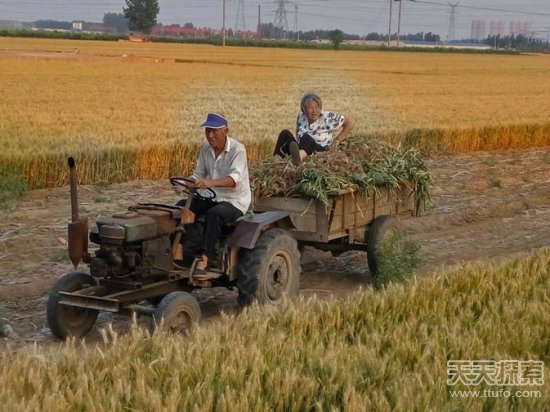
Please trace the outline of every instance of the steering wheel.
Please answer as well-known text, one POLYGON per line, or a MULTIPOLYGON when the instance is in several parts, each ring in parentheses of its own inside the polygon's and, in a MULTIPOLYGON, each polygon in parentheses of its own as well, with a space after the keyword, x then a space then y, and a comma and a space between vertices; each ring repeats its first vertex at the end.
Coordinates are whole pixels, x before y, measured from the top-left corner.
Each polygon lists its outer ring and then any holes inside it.
POLYGON ((192 184, 196 183, 192 180, 184 177, 171 177, 169 180, 172 185, 182 187, 184 192, 191 195, 203 200, 212 200, 216 197, 216 193, 212 188, 197 189, 189 187, 190 182, 192 184))

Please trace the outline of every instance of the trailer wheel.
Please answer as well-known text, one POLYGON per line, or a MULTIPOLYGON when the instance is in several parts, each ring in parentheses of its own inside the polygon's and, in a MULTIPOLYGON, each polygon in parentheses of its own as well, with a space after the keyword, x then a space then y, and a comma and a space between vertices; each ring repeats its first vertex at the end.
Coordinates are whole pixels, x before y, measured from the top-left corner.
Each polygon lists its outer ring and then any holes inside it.
POLYGON ((237 266, 237 286, 239 293, 238 299, 241 306, 246 306, 256 300, 261 304, 265 305, 280 306, 285 297, 290 298, 297 296, 301 269, 300 262, 300 253, 298 249, 296 240, 287 231, 276 228, 272 228, 263 233, 260 237, 254 249, 241 249, 237 266))
POLYGON ((381 252, 386 242, 391 242, 391 247, 402 248, 402 232, 398 221, 394 216, 386 215, 382 215, 377 217, 376 217, 369 227, 366 232, 366 240, 367 258, 369 269, 372 275, 376 277, 381 265, 381 252))
POLYGON ((178 291, 170 293, 163 298, 153 313, 152 320, 154 330, 160 327, 167 332, 187 333, 197 326, 201 317, 201 313, 199 305, 196 299, 190 293, 178 291))
POLYGON ((65 339, 70 336, 77 337, 81 337, 88 333, 93 326, 98 316, 98 311, 93 309, 87 309, 58 304, 61 297, 60 292, 75 292, 97 284, 93 277, 83 272, 71 272, 62 276, 55 284, 51 290, 47 305, 47 320, 50 329, 55 336, 61 339, 65 339))

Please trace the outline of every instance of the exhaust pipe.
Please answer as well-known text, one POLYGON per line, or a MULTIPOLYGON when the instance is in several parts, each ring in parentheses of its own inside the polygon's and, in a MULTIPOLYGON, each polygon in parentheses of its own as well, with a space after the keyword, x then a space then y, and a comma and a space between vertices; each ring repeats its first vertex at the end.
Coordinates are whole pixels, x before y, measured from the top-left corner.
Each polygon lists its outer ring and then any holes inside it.
POLYGON ((71 221, 68 225, 68 250, 70 259, 76 269, 81 260, 88 261, 88 217, 79 217, 78 204, 78 195, 77 190, 78 184, 76 168, 76 163, 73 157, 69 157, 68 159, 71 201, 71 221))

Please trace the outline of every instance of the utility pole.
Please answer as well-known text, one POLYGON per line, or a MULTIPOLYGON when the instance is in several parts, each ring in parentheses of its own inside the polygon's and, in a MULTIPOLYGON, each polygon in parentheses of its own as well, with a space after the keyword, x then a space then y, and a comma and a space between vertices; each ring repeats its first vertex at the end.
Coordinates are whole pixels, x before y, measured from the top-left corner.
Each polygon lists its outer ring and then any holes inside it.
POLYGON ((390 7, 389 8, 389 24, 388 37, 387 46, 390 47, 391 45, 391 32, 392 14, 392 5, 394 0, 389 0, 390 7))
POLYGON ((223 6, 223 11, 222 30, 222 46, 225 47, 226 33, 226 28, 225 24, 226 20, 226 0, 222 0, 223 6))
POLYGON ((259 3, 258 8, 258 18, 257 29, 258 37, 262 38, 261 27, 261 6, 259 3))
POLYGON ((401 18, 402 4, 402 0, 398 0, 399 2, 399 8, 398 19, 398 23, 397 42, 397 47, 399 47, 400 43, 400 32, 401 18))
POLYGON ((294 31, 296 35, 296 40, 299 41, 299 37, 298 22, 298 6, 299 5, 295 4, 294 11, 295 15, 294 16, 294 31))

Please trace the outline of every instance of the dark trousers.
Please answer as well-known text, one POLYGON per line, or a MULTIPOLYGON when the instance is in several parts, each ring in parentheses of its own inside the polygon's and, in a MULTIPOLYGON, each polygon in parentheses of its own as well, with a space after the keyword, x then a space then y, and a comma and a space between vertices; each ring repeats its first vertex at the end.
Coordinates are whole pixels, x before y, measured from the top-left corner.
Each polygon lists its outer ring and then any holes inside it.
POLYGON ((306 155, 311 155, 317 152, 329 150, 329 147, 326 148, 316 143, 314 139, 310 135, 306 134, 301 137, 299 143, 294 136, 289 130, 285 129, 286 130, 281 131, 279 135, 275 146, 274 155, 278 155, 284 158, 290 155, 289 144, 294 141, 298 144, 299 149, 303 150, 308 154, 306 155))
MULTIPOLYGON (((205 216, 204 231, 204 236, 203 236, 200 249, 201 253, 206 253, 209 259, 216 259, 215 251, 222 233, 222 226, 236 220, 244 214, 230 203, 225 201, 221 202, 215 202, 209 199, 200 199, 194 198, 191 203, 190 209, 196 216, 196 221, 200 216, 205 216)), ((186 199, 183 199, 176 204, 180 206, 185 206, 186 199)))

